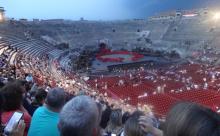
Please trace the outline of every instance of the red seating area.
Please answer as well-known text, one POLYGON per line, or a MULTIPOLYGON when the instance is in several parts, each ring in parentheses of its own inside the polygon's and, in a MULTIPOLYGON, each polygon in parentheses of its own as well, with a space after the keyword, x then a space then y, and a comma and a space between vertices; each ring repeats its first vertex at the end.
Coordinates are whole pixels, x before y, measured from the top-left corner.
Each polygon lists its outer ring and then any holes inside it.
POLYGON ((193 90, 191 91, 186 91, 179 93, 170 93, 166 95, 168 95, 176 98, 180 100, 184 100, 191 101, 199 103, 203 103, 207 101, 211 100, 215 98, 219 98, 220 97, 220 93, 216 92, 217 91, 207 90, 193 90))
POLYGON ((149 96, 148 97, 139 99, 139 103, 143 103, 148 104, 153 106, 153 110, 155 113, 156 114, 160 116, 164 116, 169 110, 172 106, 180 101, 189 101, 198 103, 208 107, 214 110, 217 110, 216 107, 220 107, 220 93, 210 90, 209 91, 205 90, 193 90, 191 91, 187 91, 180 93, 176 93, 160 94, 149 96))
POLYGON ((178 99, 173 98, 168 95, 162 94, 156 94, 158 95, 154 95, 144 98, 142 98, 138 101, 141 103, 147 104, 152 106, 153 109, 152 109, 155 114, 156 115, 161 117, 165 116, 171 107, 178 102, 178 99))
POLYGON ((94 88, 96 83, 98 85, 98 89, 102 93, 106 92, 110 95, 114 94, 114 95, 123 100, 127 100, 129 104, 135 105, 140 104, 147 104, 152 105, 154 112, 159 116, 165 116, 170 107, 179 101, 189 101, 199 103, 212 109, 215 110, 219 109, 220 105, 220 92, 212 88, 218 88, 216 84, 220 83, 217 77, 215 82, 211 81, 210 72, 219 71, 218 68, 214 69, 197 64, 184 64, 186 65, 179 66, 171 69, 171 68, 162 71, 158 71, 154 74, 147 72, 140 73, 136 73, 140 79, 139 78, 137 84, 131 79, 130 79, 128 75, 117 77, 119 76, 107 77, 99 77, 95 78, 97 82, 93 79, 89 80, 88 83, 94 88), (187 83, 182 81, 182 78, 186 79, 190 77, 191 78, 190 83, 194 85, 198 85, 199 86, 198 90, 192 87, 188 91, 186 85, 187 83), (165 85, 164 89, 162 93, 157 93, 157 86, 165 85), (205 83, 204 78, 206 78, 208 84, 208 88, 206 89, 203 88, 205 83), (151 76, 155 75, 153 80, 143 78, 146 76, 151 76), (124 85, 118 85, 120 79, 121 80, 125 81, 124 85), (108 87, 103 90, 103 86, 107 84, 108 87), (165 74, 168 70, 171 73, 165 74))

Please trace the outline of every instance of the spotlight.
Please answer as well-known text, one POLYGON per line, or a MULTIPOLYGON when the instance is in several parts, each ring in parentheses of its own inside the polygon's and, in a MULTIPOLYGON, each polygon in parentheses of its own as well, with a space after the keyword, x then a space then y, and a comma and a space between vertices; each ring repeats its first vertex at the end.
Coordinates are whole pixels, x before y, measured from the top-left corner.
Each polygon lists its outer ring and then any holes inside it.
POLYGON ((3 19, 3 14, 0 13, 0 22, 2 22, 4 18, 3 19))
POLYGON ((214 14, 213 19, 216 21, 220 19, 220 12, 218 12, 214 14))

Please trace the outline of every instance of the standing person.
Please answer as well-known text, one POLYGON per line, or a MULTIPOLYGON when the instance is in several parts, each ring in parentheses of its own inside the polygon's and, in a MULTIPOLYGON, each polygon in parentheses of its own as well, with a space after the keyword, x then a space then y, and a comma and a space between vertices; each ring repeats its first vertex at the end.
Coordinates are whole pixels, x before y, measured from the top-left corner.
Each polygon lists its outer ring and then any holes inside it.
POLYGON ((43 105, 45 102, 45 100, 47 96, 47 93, 44 89, 40 88, 42 89, 38 89, 36 92, 34 99, 28 106, 28 111, 31 116, 33 116, 34 113, 36 109, 42 106, 43 106, 43 105))
POLYGON ((64 104, 65 104, 66 98, 64 90, 60 88, 55 88, 50 90, 49 91, 45 101, 45 105, 41 107, 40 107, 34 112, 31 123, 30 128, 28 134, 28 136, 60 136, 60 134, 58 130, 59 113, 61 110, 64 104))

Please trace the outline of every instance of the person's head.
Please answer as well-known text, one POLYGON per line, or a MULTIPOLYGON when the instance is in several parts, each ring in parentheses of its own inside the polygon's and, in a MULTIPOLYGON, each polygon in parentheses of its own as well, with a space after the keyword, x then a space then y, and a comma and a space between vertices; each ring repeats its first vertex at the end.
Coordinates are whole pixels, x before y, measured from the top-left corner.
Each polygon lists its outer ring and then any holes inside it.
POLYGON ((36 92, 35 97, 36 104, 37 103, 41 105, 44 103, 47 96, 47 92, 45 90, 41 88, 40 90, 39 88, 36 92))
MULTIPOLYGON (((24 80, 18 80, 19 84, 21 84, 23 91, 24 92, 26 92, 26 86, 27 82, 24 80)), ((11 82, 13 82, 12 80, 11 82)))
POLYGON ((50 89, 47 95, 45 102, 47 107, 48 107, 52 110, 54 110, 58 112, 60 111, 65 103, 65 98, 66 98, 64 90, 61 88, 52 88, 54 89, 50 89))
POLYGON ((68 102, 63 108, 60 114, 59 128, 61 135, 62 136, 91 136, 94 130, 97 129, 99 122, 99 113, 96 102, 94 100, 87 96, 77 96, 68 102))
POLYGON ((139 118, 142 116, 144 116, 144 112, 139 111, 135 111, 129 118, 126 122, 124 128, 124 135, 127 136, 144 136, 146 135, 142 130, 139 124, 139 118))
POLYGON ((19 109, 22 104, 23 92, 22 85, 19 81, 15 81, 13 82, 8 82, 1 90, 1 92, 4 98, 5 102, 3 106, 3 110, 6 111, 13 111, 19 109))
POLYGON ((126 122, 129 118, 131 116, 129 112, 125 112, 122 117, 122 124, 125 124, 126 122))
POLYGON ((122 124, 122 110, 120 109, 114 109, 116 110, 112 110, 110 117, 109 123, 113 126, 118 127, 116 126, 121 126, 122 124))
POLYGON ((185 103, 180 103, 174 106, 170 111, 167 116, 167 117, 164 128, 164 136, 219 136, 220 134, 220 116, 216 113, 211 110, 200 105, 198 105, 194 103, 184 102, 185 103))
POLYGON ((24 85, 25 91, 28 92, 31 90, 33 83, 32 82, 22 81, 24 85))

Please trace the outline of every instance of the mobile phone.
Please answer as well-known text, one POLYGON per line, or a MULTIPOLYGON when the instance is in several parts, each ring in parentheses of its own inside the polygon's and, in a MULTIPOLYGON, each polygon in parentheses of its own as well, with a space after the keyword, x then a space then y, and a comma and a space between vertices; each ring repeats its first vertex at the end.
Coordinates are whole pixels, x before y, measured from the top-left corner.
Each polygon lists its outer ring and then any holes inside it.
POLYGON ((14 126, 18 124, 21 119, 23 115, 23 113, 19 112, 14 112, 14 113, 8 122, 5 128, 4 129, 4 133, 5 135, 9 135, 12 131, 14 126))

